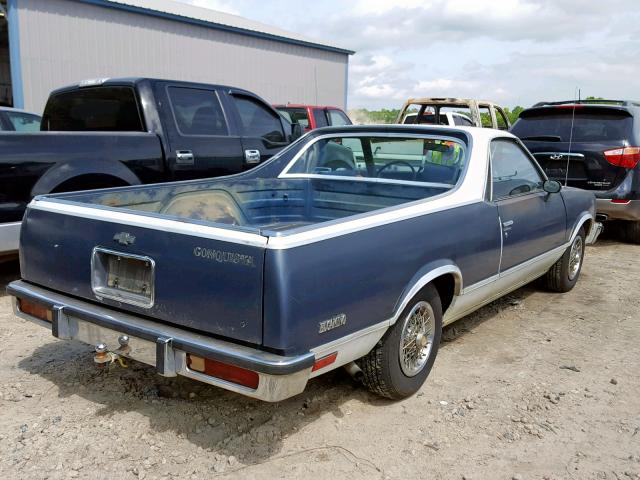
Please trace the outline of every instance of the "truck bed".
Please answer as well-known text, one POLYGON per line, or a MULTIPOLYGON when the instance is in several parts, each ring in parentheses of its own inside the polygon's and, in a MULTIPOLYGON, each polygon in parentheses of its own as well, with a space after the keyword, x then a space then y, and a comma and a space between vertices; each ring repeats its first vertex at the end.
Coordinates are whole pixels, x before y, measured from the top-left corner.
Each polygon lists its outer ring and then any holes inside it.
POLYGON ((241 175, 234 177, 63 194, 35 198, 22 226, 22 277, 30 283, 92 301, 197 331, 258 345, 263 342, 263 298, 265 294, 264 277, 268 262, 266 246, 271 236, 280 236, 350 217, 421 199, 444 192, 436 187, 321 179, 280 179, 241 175))
POLYGON ((90 192, 74 193, 56 197, 62 200, 101 208, 120 209, 145 215, 223 226, 235 226, 259 232, 266 236, 290 231, 294 229, 399 205, 443 193, 443 189, 437 187, 397 185, 387 183, 357 182, 329 179, 288 179, 258 178, 235 180, 229 178, 203 181, 132 187, 90 192))

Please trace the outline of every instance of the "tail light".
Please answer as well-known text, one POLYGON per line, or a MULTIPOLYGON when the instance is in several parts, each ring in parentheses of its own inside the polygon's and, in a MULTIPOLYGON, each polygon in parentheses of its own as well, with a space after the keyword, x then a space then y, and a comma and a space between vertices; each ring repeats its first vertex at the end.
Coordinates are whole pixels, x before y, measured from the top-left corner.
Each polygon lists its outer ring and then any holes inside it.
POLYGON ((40 304, 23 299, 18 299, 18 308, 20 312, 45 321, 52 322, 53 316, 53 312, 49 309, 40 304))
POLYGON ((604 151, 605 158, 610 164, 625 168, 635 168, 640 160, 640 147, 624 147, 615 149, 604 151))
POLYGON ((323 368, 335 362, 338 352, 333 353, 325 356, 315 361, 315 362, 312 368, 312 372, 323 368))
POLYGON ((187 365, 192 370, 233 383, 253 389, 257 389, 259 382, 259 374, 253 371, 239 367, 214 360, 197 356, 192 354, 187 354, 187 365))

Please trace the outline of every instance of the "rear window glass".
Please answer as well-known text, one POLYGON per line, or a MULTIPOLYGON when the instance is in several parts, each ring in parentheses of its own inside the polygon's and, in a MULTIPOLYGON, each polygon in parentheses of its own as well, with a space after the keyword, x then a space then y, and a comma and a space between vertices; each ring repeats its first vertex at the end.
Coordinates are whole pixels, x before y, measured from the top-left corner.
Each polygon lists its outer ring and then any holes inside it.
POLYGON ((573 133, 571 137, 572 109, 566 109, 554 109, 549 112, 534 112, 521 114, 520 118, 512 127, 511 132, 523 140, 535 141, 568 142, 571 138, 573 142, 598 142, 619 141, 628 139, 631 133, 632 123, 632 118, 625 112, 618 113, 614 111, 593 112, 593 108, 590 112, 581 111, 581 108, 576 108, 573 120, 573 133))
POLYGON ((307 128, 309 127, 309 120, 307 110, 303 108, 276 108, 290 123, 299 123, 302 127, 307 128))
POLYGON ((347 177, 351 180, 394 182, 416 182, 434 184, 447 188, 456 184, 465 165, 465 148, 462 143, 446 138, 431 138, 375 137, 368 136, 356 137, 343 137, 337 136, 332 138, 323 138, 312 143, 288 169, 283 172, 283 176, 307 177, 327 176, 333 178, 347 177))
POLYGON ((42 129, 53 131, 144 131, 142 120, 133 88, 129 87, 95 87, 75 90, 58 94, 51 97, 48 102, 43 116, 42 129))
POLYGON ((448 105, 444 106, 436 105, 410 104, 403 113, 403 117, 400 123, 409 124, 429 124, 473 126, 471 111, 467 106, 448 105))

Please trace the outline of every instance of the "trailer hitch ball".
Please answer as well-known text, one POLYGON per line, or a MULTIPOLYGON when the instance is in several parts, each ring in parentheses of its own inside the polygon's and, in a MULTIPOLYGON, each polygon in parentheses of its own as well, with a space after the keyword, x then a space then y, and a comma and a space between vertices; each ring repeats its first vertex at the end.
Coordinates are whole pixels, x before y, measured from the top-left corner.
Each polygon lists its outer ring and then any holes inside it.
POLYGON ((106 364, 111 362, 111 357, 109 354, 107 347, 104 343, 100 343, 95 346, 95 350, 94 361, 99 368, 104 368, 106 364))

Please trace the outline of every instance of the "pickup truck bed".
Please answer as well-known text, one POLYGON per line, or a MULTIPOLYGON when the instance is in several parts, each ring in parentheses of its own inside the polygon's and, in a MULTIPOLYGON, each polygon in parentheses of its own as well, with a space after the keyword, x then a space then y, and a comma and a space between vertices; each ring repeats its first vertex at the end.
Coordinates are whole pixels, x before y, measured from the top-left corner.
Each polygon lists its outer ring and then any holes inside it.
POLYGON ((23 226, 28 243, 22 245, 24 257, 38 256, 37 262, 24 262, 22 273, 25 280, 59 291, 89 299, 95 298, 90 283, 81 279, 91 277, 91 257, 97 262, 94 247, 142 254, 155 262, 155 301, 152 306, 134 305, 128 307, 148 316, 192 329, 254 344, 262 344, 262 302, 266 244, 288 232, 311 232, 319 226, 334 223, 343 218, 429 197, 443 191, 434 187, 379 184, 375 185, 326 179, 277 179, 257 178, 245 180, 226 179, 133 187, 58 195, 55 199, 37 199, 31 204, 27 220, 23 226), (128 246, 126 238, 113 240, 123 232, 132 237, 128 246), (82 236, 69 236, 68 232, 82 232, 82 236))

